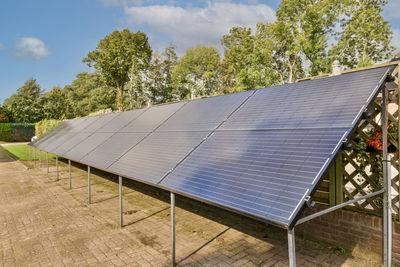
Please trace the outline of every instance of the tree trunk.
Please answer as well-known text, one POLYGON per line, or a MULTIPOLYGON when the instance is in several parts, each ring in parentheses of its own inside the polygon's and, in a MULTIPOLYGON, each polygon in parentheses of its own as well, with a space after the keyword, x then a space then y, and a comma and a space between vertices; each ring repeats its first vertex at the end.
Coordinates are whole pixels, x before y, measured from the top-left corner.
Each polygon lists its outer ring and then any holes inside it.
POLYGON ((119 88, 118 86, 117 98, 117 102, 118 108, 120 112, 123 111, 124 111, 123 96, 123 88, 121 85, 119 88))

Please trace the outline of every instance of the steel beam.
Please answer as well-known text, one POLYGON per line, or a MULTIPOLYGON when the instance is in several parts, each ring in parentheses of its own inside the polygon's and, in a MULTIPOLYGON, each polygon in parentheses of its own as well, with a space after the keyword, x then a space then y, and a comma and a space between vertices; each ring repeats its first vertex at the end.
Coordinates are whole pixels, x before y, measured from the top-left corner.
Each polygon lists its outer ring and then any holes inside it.
POLYGON ((388 128, 388 91, 385 85, 382 90, 382 128, 383 166, 383 179, 385 194, 384 192, 383 203, 384 204, 383 211, 383 229, 384 251, 384 267, 391 267, 392 241, 392 212, 391 205, 392 207, 391 196, 391 158, 387 150, 388 144, 388 134, 387 136, 388 128))
POLYGON ((294 228, 290 229, 288 229, 288 243, 289 261, 289 266, 292 267, 296 267, 296 256, 295 243, 295 239, 294 228))
POLYGON ((91 180, 90 182, 91 178, 91 169, 89 165, 87 170, 88 172, 88 204, 91 204, 91 180))
POLYGON ((120 213, 120 226, 122 229, 123 225, 123 207, 122 190, 122 178, 123 177, 119 176, 119 197, 120 213))
POLYGON ((71 169, 71 160, 68 160, 69 175, 69 188, 72 189, 72 184, 71 169))
POLYGON ((175 256, 175 195, 172 191, 171 194, 171 235, 172 233, 171 240, 172 242, 171 247, 171 257, 172 255, 171 263, 172 267, 173 267, 176 265, 175 256))
POLYGON ((59 168, 58 157, 56 154, 56 180, 59 181, 59 168))

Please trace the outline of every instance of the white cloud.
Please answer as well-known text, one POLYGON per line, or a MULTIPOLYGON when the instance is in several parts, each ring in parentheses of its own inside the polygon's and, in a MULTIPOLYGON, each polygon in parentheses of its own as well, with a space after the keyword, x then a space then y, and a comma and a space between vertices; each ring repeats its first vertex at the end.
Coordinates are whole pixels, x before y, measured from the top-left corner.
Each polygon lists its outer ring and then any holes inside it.
POLYGON ((0 50, 2 50, 6 48, 1 42, 0 45, 0 50))
POLYGON ((271 22, 275 20, 275 13, 273 9, 264 4, 242 4, 226 2, 214 2, 203 8, 195 7, 181 7, 169 5, 127 6, 124 8, 129 24, 137 28, 141 26, 147 26, 153 34, 163 36, 167 39, 166 44, 173 42, 177 47, 178 51, 182 51, 199 43, 207 45, 213 45, 220 46, 220 41, 223 35, 228 33, 230 28, 234 26, 251 27, 253 29, 257 22, 261 21, 266 22, 271 22))
POLYGON ((49 56, 51 53, 47 46, 45 45, 43 41, 37 38, 29 37, 23 37, 25 38, 20 38, 17 42, 15 46, 16 49, 15 56, 19 58, 23 58, 34 59, 38 60, 49 56))

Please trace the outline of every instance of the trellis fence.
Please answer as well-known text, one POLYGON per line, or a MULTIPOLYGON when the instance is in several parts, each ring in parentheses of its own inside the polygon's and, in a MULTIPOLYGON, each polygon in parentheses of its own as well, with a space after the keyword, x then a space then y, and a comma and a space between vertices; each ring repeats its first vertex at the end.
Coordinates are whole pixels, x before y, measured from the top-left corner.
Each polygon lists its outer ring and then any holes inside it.
MULTIPOLYGON (((374 103, 374 110, 371 116, 362 120, 353 137, 350 141, 354 149, 348 152, 343 152, 338 158, 319 188, 314 197, 317 202, 332 206, 367 194, 382 188, 382 163, 381 136, 382 131, 381 124, 381 95, 379 95, 374 103)), ((388 143, 392 158, 392 202, 393 218, 400 220, 400 202, 399 195, 400 191, 399 182, 400 178, 399 174, 400 170, 399 149, 400 124, 399 115, 400 98, 399 75, 399 67, 397 67, 393 74, 396 81, 387 84, 389 91, 389 112, 388 116, 389 120, 389 134, 388 143)), ((374 198, 369 198, 354 205, 347 208, 377 215, 382 215, 382 196, 378 196, 374 198)))

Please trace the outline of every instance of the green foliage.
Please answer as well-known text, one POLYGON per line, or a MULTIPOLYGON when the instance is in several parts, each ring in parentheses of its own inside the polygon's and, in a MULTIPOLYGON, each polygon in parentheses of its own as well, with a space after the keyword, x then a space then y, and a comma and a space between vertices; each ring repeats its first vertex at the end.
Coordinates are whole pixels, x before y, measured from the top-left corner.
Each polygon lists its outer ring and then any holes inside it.
POLYGON ((39 121, 44 118, 43 109, 43 102, 42 100, 43 92, 39 85, 35 79, 30 79, 25 82, 23 86, 18 89, 16 94, 12 95, 10 98, 6 99, 4 103, 4 107, 9 110, 11 114, 11 118, 13 122, 35 122, 39 121))
POLYGON ((345 16, 341 21, 341 27, 343 30, 337 34, 338 38, 338 42, 331 51, 331 54, 344 65, 351 68, 358 67, 364 67, 383 60, 389 59, 395 47, 390 46, 392 33, 388 21, 384 20, 381 14, 383 10, 383 6, 387 4, 387 0, 360 0, 356 1, 350 1, 345 10, 345 16))
POLYGON ((127 82, 129 81, 133 82, 139 75, 143 68, 147 66, 151 58, 151 48, 148 42, 148 37, 142 32, 132 33, 127 29, 120 31, 116 30, 101 40, 97 46, 96 50, 89 52, 87 57, 82 60, 90 66, 94 66, 96 70, 100 73, 108 86, 117 88, 117 99, 118 107, 120 111, 124 110, 124 88, 127 82))
POLYGON ((12 135, 11 132, 11 124, 9 123, 0 123, 0 141, 3 141, 10 142, 14 140, 12 135))
POLYGON ((50 119, 46 119, 44 120, 39 122, 35 124, 35 135, 38 137, 42 135, 56 126, 60 123, 60 120, 50 119))
POLYGON ((105 85, 104 81, 101 79, 101 75, 97 73, 85 73, 87 72, 78 74, 76 79, 71 84, 64 87, 63 92, 67 99, 66 113, 66 117, 70 118, 86 116, 89 114, 98 110, 111 108, 112 109, 116 109, 115 98, 116 100, 116 89, 105 85))
POLYGON ((5 108, 1 106, 0 107, 0 123, 9 122, 9 116, 7 111, 6 108, 5 108))
POLYGON ((192 99, 195 97, 218 93, 219 92, 218 69, 220 62, 220 56, 216 47, 202 46, 198 45, 194 48, 187 49, 185 54, 174 68, 172 74, 177 91, 181 98, 188 98, 192 99))
POLYGON ((153 54, 151 63, 148 70, 147 77, 146 88, 148 89, 149 97, 152 103, 156 103, 156 104, 168 102, 173 100, 179 98, 177 93, 173 84, 172 71, 175 66, 176 66, 178 58, 175 52, 175 46, 168 46, 164 52, 160 54, 157 52, 153 54))
POLYGON ((55 86, 51 91, 46 93, 44 96, 43 103, 44 101, 43 107, 44 117, 47 119, 63 119, 66 115, 66 113, 68 105, 68 100, 66 97, 65 91, 60 88, 59 86, 55 86))

